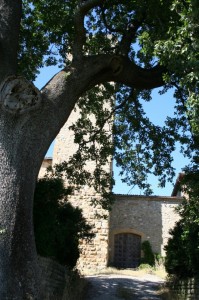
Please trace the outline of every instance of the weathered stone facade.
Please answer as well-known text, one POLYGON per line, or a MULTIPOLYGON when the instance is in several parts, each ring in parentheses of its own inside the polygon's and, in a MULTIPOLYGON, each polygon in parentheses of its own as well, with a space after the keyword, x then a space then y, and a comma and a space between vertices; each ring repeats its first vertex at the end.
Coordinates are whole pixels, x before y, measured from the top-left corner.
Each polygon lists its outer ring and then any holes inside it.
MULTIPOLYGON (((101 218, 103 219, 96 218, 96 214, 106 215, 108 216, 107 212, 100 207, 99 206, 95 207, 91 206, 91 201, 94 197, 99 199, 100 195, 96 195, 96 193, 93 188, 87 186, 83 186, 80 190, 76 191, 75 194, 70 196, 69 200, 73 206, 77 206, 82 209, 83 215, 87 220, 87 222, 93 226, 93 231, 95 236, 90 243, 82 241, 82 244, 80 245, 81 251, 81 255, 78 264, 78 268, 83 272, 89 271, 91 269, 102 269, 106 267, 108 259, 108 219, 101 218)), ((78 116, 78 110, 72 112, 69 119, 56 138, 53 155, 53 165, 68 160, 70 156, 74 153, 78 146, 74 144, 74 136, 73 131, 69 130, 69 128, 76 120, 78 116)), ((88 162, 86 167, 92 173, 95 167, 93 162, 88 162)), ((111 164, 111 160, 106 167, 106 171, 110 172, 111 164)))
POLYGON ((170 291, 170 297, 169 299, 191 300, 198 300, 199 298, 199 280, 198 276, 194 278, 190 278, 182 279, 174 278, 170 281, 167 282, 167 285, 170 291))
POLYGON ((82 241, 80 245, 81 250, 81 254, 80 258, 78 262, 78 268, 83 272, 87 272, 94 269, 99 270, 104 268, 107 266, 108 256, 108 238, 109 224, 108 219, 100 219, 96 217, 96 214, 102 213, 107 215, 107 212, 100 207, 93 207, 91 204, 91 198, 96 197, 95 193, 90 190, 86 191, 87 190, 83 190, 75 195, 70 197, 70 201, 72 205, 77 206, 82 209, 83 215, 87 220, 87 222, 93 226, 93 232, 96 236, 89 242, 82 241))
POLYGON ((40 169, 38 177, 40 178, 44 177, 47 168, 52 166, 52 158, 48 158, 46 157, 43 161, 40 169))
POLYGON ((164 247, 166 244, 169 237, 169 230, 174 227, 175 222, 180 218, 175 211, 175 209, 179 204, 182 198, 170 197, 145 196, 127 195, 115 195, 115 202, 113 206, 110 214, 109 225, 109 263, 114 265, 114 239, 116 234, 121 233, 131 233, 137 235, 141 237, 141 242, 148 240, 152 247, 153 252, 165 256, 164 247))
MULTIPOLYGON (((159 197, 151 196, 151 197, 127 195, 115 195, 115 202, 109 214, 100 207, 93 207, 91 203, 92 197, 100 197, 100 195, 96 195, 94 189, 87 186, 84 186, 68 199, 73 205, 81 208, 84 216, 93 227, 95 238, 89 243, 84 242, 80 245, 81 251, 81 255, 78 263, 78 267, 81 271, 86 272, 90 270, 103 269, 109 264, 114 265, 115 255, 115 249, 117 249, 117 255, 122 256, 123 260, 125 255, 126 248, 132 248, 130 243, 128 247, 122 244, 124 238, 124 243, 131 242, 137 237, 140 244, 147 239, 150 243, 154 252, 164 255, 164 248, 169 236, 169 231, 180 217, 175 213, 175 209, 179 204, 182 198, 178 197, 159 197), (96 214, 107 215, 108 219, 100 218, 96 218, 96 214), (116 237, 121 238, 118 245, 115 245, 116 237)), ((77 147, 74 143, 74 137, 73 133, 68 127, 77 119, 78 111, 73 111, 69 119, 58 135, 55 142, 53 157, 53 162, 48 159, 44 160, 40 173, 42 177, 46 166, 52 165, 66 161, 73 154, 77 147)), ((91 173, 94 169, 93 162, 88 162, 87 168, 91 173)), ((109 172, 112 172, 111 158, 105 169, 109 172)), ((132 259, 129 255, 128 260, 132 259)))

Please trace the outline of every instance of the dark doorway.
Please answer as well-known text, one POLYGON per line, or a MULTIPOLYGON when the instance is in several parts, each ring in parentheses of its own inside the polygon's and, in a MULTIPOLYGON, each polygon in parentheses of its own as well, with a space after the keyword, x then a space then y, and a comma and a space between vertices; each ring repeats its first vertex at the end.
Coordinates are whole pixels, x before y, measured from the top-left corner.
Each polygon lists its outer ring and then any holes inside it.
POLYGON ((138 235, 130 233, 122 233, 120 234, 116 234, 114 237, 114 263, 115 267, 122 268, 134 268, 138 267, 140 263, 141 253, 141 237, 138 235))

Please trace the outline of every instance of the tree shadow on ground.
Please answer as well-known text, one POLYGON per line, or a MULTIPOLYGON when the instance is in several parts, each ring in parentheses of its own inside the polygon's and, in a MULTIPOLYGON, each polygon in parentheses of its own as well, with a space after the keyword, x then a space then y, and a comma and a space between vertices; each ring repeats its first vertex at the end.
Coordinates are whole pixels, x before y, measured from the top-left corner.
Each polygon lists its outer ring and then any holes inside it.
POLYGON ((162 282, 161 281, 157 282, 155 281, 145 280, 138 278, 126 278, 122 277, 102 276, 91 276, 86 278, 90 284, 89 283, 88 292, 86 296, 85 300, 117 300, 121 299, 130 300, 155 300, 162 299, 160 295, 156 294, 162 282))

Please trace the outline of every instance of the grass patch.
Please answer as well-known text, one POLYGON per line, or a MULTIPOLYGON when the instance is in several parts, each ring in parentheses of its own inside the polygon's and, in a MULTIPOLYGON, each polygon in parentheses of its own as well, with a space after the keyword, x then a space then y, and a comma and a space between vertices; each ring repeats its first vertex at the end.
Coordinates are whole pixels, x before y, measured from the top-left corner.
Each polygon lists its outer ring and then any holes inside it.
POLYGON ((162 266, 156 267, 152 267, 149 265, 143 264, 145 265, 140 265, 140 267, 136 269, 119 269, 112 267, 108 267, 99 271, 92 271, 92 270, 86 273, 86 275, 96 275, 109 274, 124 275, 129 276, 140 277, 146 274, 150 274, 155 275, 163 279, 166 279, 167 275, 167 274, 164 267, 162 266))

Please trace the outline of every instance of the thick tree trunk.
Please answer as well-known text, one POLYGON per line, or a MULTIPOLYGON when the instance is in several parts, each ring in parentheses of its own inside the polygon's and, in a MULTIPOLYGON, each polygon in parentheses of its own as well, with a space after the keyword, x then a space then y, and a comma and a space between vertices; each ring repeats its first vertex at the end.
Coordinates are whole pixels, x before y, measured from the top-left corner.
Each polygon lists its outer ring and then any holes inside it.
MULTIPOLYGON (((55 111, 55 103, 49 101, 43 96, 30 84, 20 78, 13 76, 8 78, 2 86, 0 97, 0 206, 0 299, 5 300, 24 300, 29 299, 40 300, 41 289, 40 284, 40 270, 38 264, 33 228, 33 199, 36 180, 42 160, 50 144, 69 115, 77 98, 73 96, 67 98, 69 104, 63 108, 60 104, 55 111)), ((57 86, 54 91, 59 91, 57 86)))
POLYGON ((34 239, 33 226, 32 210, 35 182, 39 166, 38 158, 32 157, 33 151, 29 148, 28 143, 23 137, 23 133, 17 123, 8 119, 3 121, 1 115, 0 138, 0 155, 1 159, 0 170, 0 244, 0 299, 4 300, 25 299, 39 299, 39 270, 37 261, 37 257, 34 239))

